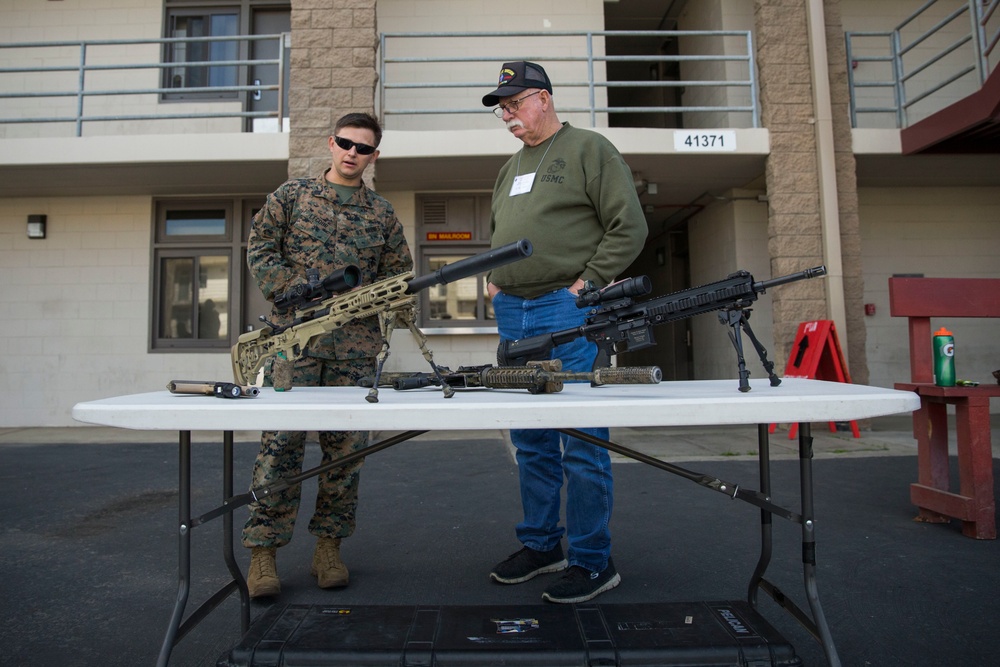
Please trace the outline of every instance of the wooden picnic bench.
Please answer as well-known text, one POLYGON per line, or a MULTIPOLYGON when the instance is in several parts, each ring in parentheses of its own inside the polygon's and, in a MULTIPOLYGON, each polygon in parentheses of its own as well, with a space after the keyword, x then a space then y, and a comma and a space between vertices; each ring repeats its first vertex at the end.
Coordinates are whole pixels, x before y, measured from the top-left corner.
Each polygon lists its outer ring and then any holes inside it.
POLYGON ((996 527, 990 416, 990 397, 1000 397, 1000 385, 941 387, 934 385, 933 371, 931 318, 991 318, 1000 317, 1000 279, 977 279, 890 277, 889 282, 890 315, 908 318, 911 381, 907 383, 896 383, 894 388, 916 392, 920 396, 921 408, 913 413, 914 436, 918 444, 918 481, 910 487, 911 500, 920 509, 916 520, 943 524, 954 518, 961 520, 963 535, 979 539, 996 539, 996 527), (952 492, 950 483, 948 405, 954 406, 959 480, 959 490, 952 492))

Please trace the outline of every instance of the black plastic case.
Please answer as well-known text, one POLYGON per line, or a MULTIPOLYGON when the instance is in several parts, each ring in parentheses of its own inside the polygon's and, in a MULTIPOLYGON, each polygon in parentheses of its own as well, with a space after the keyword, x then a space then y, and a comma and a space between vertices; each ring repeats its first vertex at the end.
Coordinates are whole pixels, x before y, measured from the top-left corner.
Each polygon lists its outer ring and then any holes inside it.
POLYGON ((257 620, 238 645, 218 660, 218 667, 298 667, 339 666, 362 667, 467 667, 494 666, 539 667, 638 667, 688 665, 730 667, 800 667, 802 663, 791 645, 744 601, 631 604, 605 604, 501 606, 364 606, 274 605, 257 620))

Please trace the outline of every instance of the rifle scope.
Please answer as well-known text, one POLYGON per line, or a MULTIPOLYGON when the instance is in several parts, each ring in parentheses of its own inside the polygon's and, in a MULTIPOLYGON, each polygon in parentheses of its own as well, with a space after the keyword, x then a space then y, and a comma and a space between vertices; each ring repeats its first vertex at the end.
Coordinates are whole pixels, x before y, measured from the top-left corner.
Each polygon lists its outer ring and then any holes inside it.
POLYGON ((576 306, 581 308, 629 297, 648 295, 652 290, 651 281, 646 275, 620 280, 600 289, 582 291, 577 295, 576 306))
POLYGON ((313 301, 325 299, 333 295, 352 289, 360 283, 360 271, 357 266, 349 265, 336 271, 321 281, 317 277, 316 269, 307 269, 307 276, 311 279, 308 284, 296 285, 274 299, 274 305, 280 311, 285 311, 291 308, 298 308, 308 304, 313 301))
POLYGON ((406 294, 414 294, 433 285, 450 283, 476 274, 483 273, 530 256, 533 250, 531 242, 527 239, 522 239, 495 249, 445 265, 432 273, 414 278, 408 282, 406 294))

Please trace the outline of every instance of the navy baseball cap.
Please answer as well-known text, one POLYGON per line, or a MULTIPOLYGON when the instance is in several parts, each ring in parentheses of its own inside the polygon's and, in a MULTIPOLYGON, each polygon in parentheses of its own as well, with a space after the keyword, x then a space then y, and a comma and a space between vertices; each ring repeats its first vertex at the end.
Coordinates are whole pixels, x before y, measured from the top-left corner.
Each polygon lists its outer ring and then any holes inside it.
POLYGON ((503 64, 499 75, 498 88, 483 97, 483 105, 489 107, 496 106, 501 98, 508 97, 527 89, 543 89, 552 94, 552 86, 544 69, 538 64, 526 61, 517 61, 503 64))

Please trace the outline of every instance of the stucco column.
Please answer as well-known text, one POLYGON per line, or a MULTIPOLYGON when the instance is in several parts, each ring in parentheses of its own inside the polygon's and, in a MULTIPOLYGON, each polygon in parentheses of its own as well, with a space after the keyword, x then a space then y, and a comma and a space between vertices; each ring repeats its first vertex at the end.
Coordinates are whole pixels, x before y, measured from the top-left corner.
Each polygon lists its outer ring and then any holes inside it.
MULTIPOLYGON (((318 175, 330 165, 331 156, 327 147, 327 140, 337 119, 346 113, 358 111, 374 113, 377 74, 376 53, 378 42, 376 19, 376 0, 292 0, 289 105, 290 119, 289 163, 288 172, 290 178, 318 175)), ((364 174, 368 183, 373 177, 373 166, 364 174)))
POLYGON ((857 189, 857 174, 849 112, 849 95, 846 47, 839 0, 825 0, 823 4, 826 35, 827 62, 829 82, 830 122, 832 132, 841 254, 843 316, 847 331, 840 331, 840 342, 847 356, 852 382, 866 385, 869 380, 866 349, 866 324, 864 312, 864 287, 859 209, 857 189))
POLYGON ((810 32, 810 1, 797 3, 786 0, 755 0, 755 25, 762 122, 769 130, 771 145, 765 172, 769 205, 768 233, 772 275, 778 276, 828 262, 834 270, 828 278, 798 282, 772 290, 774 326, 774 361, 782 371, 799 322, 817 319, 833 319, 837 324, 841 346, 848 357, 853 381, 867 380, 862 322, 860 348, 850 340, 854 333, 846 319, 844 266, 850 265, 860 282, 860 249, 857 233, 857 202, 852 151, 846 110, 846 70, 843 64, 843 35, 839 25, 839 0, 826 0, 829 14, 837 18, 819 41, 810 32), (812 53, 810 48, 823 41, 822 53, 812 53), (836 52, 839 44, 840 58, 826 56, 826 49, 836 52), (843 211, 848 213, 850 220, 842 220, 843 211), (837 83, 827 86, 824 77, 837 83), (814 62, 823 72, 817 76, 814 62))

